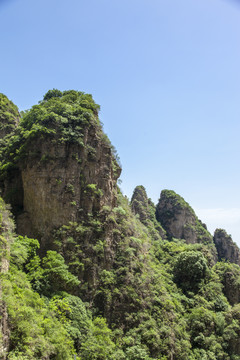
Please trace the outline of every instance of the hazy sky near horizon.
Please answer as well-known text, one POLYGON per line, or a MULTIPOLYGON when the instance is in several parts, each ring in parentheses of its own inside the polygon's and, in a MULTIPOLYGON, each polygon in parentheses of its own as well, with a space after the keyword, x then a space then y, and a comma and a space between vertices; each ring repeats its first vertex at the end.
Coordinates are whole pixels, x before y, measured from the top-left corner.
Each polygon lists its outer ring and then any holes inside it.
POLYGON ((118 151, 123 169, 121 177, 123 192, 130 198, 135 185, 144 185, 149 196, 156 204, 162 189, 173 189, 188 201, 211 231, 218 227, 226 229, 240 246, 240 169, 239 165, 240 147, 240 6, 238 1, 230 0, 120 0, 33 0, 0 0, 0 22, 1 44, 0 69, 0 91, 7 95, 21 110, 29 108, 38 102, 50 88, 74 89, 93 94, 95 101, 101 105, 100 118, 111 141, 118 151))

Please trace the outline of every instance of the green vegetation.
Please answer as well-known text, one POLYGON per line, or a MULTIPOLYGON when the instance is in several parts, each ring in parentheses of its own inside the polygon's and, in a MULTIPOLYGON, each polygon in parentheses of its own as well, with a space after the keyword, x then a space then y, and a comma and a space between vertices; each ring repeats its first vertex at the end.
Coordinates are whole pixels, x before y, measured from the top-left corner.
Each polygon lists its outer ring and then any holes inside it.
POLYGON ((182 197, 172 190, 165 190, 167 189, 163 190, 162 189, 161 196, 169 201, 175 206, 179 208, 187 208, 190 212, 194 213, 193 209, 190 206, 182 197))
MULTIPOLYGON (((7 354, 0 353, 3 358, 17 360, 71 360, 76 356, 77 360, 239 360, 240 353, 240 266, 224 262, 216 262, 215 249, 211 236, 183 198, 168 189, 163 192, 166 222, 175 219, 176 211, 184 209, 193 218, 192 222, 183 223, 183 229, 188 235, 188 241, 165 235, 170 230, 156 219, 156 208, 141 185, 135 189, 131 202, 122 195, 116 183, 120 170, 117 164, 118 159, 108 139, 103 133, 97 115, 99 108, 94 102, 91 96, 77 91, 62 91, 54 89, 47 92, 40 103, 24 113, 18 127, 4 138, 0 150, 2 180, 11 179, 10 190, 17 188, 16 183, 21 183, 20 170, 37 163, 40 171, 51 161, 53 174, 49 181, 56 194, 56 208, 67 206, 70 221, 64 221, 61 226, 55 226, 44 238, 34 239, 16 234, 9 209, 0 197, 0 243, 1 287, 0 320, 6 322, 9 331, 2 334, 9 338, 7 354), (54 150, 62 146, 73 166, 69 174, 55 170, 61 159, 54 157, 54 150), (103 176, 100 180, 93 176, 99 171, 99 157, 103 148, 106 150, 103 176), (86 138, 91 131, 95 134, 95 143, 87 143, 86 138), (66 202, 60 202, 64 195, 66 202), (191 243, 191 233, 195 237, 191 243)), ((0 341, 0 350, 5 340, 3 335, 0 341)), ((11 205, 19 205, 19 199, 11 205)), ((0 185, 5 193, 3 181, 0 185)))
POLYGON ((4 94, 0 93, 0 148, 2 144, 2 142, 1 138, 12 132, 15 128, 18 122, 18 120, 20 116, 17 106, 4 95, 4 94))
POLYGON ((177 257, 175 265, 173 270, 174 276, 174 281, 185 291, 197 291, 200 286, 201 282, 206 278, 208 270, 207 261, 201 252, 193 251, 182 251, 177 257))
MULTIPOLYGON (((71 90, 62 92, 55 89, 47 92, 42 101, 24 113, 16 130, 9 137, 5 139, 5 143, 0 152, 0 169, 2 177, 6 176, 8 170, 15 167, 29 155, 36 159, 38 158, 38 151, 36 142, 43 138, 48 139, 54 143, 75 143, 84 147, 83 134, 83 129, 87 126, 93 125, 97 127, 99 132, 101 132, 100 125, 97 115, 100 108, 93 100, 91 95, 82 92, 71 90), (32 152, 35 147, 36 151, 32 152)), ((13 108, 13 114, 11 116, 16 116, 17 109, 13 108)), ((7 105, 2 107, 6 114, 5 109, 10 102, 8 101, 7 105)), ((6 98, 0 97, 1 101, 6 98)))
MULTIPOLYGON (((210 246, 203 244, 187 244, 181 240, 168 241, 151 237, 151 229, 146 228, 131 212, 127 199, 119 193, 117 206, 113 210, 103 209, 107 215, 105 224, 93 223, 88 225, 70 224, 58 233, 62 240, 58 242, 60 253, 66 258, 67 253, 69 266, 75 274, 81 277, 86 272, 90 281, 91 273, 95 280, 95 284, 79 289, 81 298, 87 298, 93 302, 92 312, 105 317, 112 330, 109 340, 110 347, 108 351, 111 359, 146 359, 150 360, 163 359, 202 359, 235 359, 238 353, 237 347, 237 335, 240 329, 240 322, 232 317, 231 306, 222 291, 222 279, 219 272, 219 268, 212 268, 213 261, 210 246), (108 263, 108 270, 104 268, 104 258, 110 249, 104 240, 104 234, 103 227, 113 223, 114 228, 115 254, 111 264, 108 263), (96 245, 83 243, 86 236, 91 240, 90 229, 99 239, 96 245), (82 265, 76 266, 76 257, 82 265), (228 336, 230 343, 234 345, 234 349, 229 345, 228 336), (82 244, 81 249, 75 244, 82 244)), ((84 354, 84 359, 105 359, 103 355, 95 355, 94 350, 88 355, 84 354)), ((88 343, 88 349, 95 348, 95 341, 93 337, 88 343)))
POLYGON ((134 191, 133 194, 131 201, 131 207, 133 212, 138 216, 139 216, 139 220, 147 227, 151 234, 151 236, 155 238, 156 240, 162 238, 160 237, 165 238, 166 236, 166 231, 162 228, 161 224, 157 221, 155 213, 156 211, 155 206, 151 200, 147 196, 146 189, 142 186, 137 186, 134 191))

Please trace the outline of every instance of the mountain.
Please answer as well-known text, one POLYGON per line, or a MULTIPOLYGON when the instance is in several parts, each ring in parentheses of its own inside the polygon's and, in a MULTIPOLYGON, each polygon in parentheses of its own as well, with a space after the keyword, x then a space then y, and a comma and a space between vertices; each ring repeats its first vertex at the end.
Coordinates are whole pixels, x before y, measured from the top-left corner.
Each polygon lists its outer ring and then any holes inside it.
POLYGON ((54 89, 47 92, 42 101, 20 115, 16 106, 3 94, 0 103, 0 187, 1 191, 0 210, 1 319, 0 326, 0 358, 5 359, 41 360, 60 359, 105 360, 109 359, 136 360, 198 360, 202 359, 235 360, 240 358, 240 281, 239 250, 224 230, 217 229, 213 237, 183 198, 171 190, 162 190, 158 204, 154 205, 143 186, 136 186, 130 202, 121 192, 117 184, 122 169, 116 151, 103 131, 98 116, 99 107, 89 94, 74 90, 62 91, 54 89))

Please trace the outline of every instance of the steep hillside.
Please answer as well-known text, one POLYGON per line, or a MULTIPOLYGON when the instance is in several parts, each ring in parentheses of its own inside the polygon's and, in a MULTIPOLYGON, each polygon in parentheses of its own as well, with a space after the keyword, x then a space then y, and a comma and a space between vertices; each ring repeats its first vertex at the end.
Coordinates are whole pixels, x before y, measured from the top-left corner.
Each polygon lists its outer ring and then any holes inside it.
MULTIPOLYGON (((0 281, 0 293, 1 297, 0 310, 0 359, 30 359, 72 359, 74 353, 73 340, 69 335, 64 323, 59 315, 59 310, 53 298, 52 302, 46 301, 36 292, 32 288, 30 281, 30 276, 26 275, 27 266, 36 255, 36 250, 38 246, 37 240, 20 237, 15 235, 14 230, 14 224, 12 220, 11 215, 2 199, 0 197, 0 252, 1 256, 0 261, 1 266, 0 281)), ((65 273, 71 276, 66 269, 65 273)))
POLYGON ((3 359, 17 360, 69 360, 75 358, 81 360, 235 360, 240 358, 240 292, 239 288, 240 268, 237 264, 217 262, 216 247, 210 234, 184 199, 172 191, 163 190, 157 208, 148 197, 144 186, 137 186, 130 203, 117 186, 117 180, 121 171, 115 151, 102 129, 98 116, 99 107, 88 94, 72 90, 62 92, 55 89, 49 91, 41 102, 24 113, 19 121, 3 139, 0 150, 1 190, 4 200, 10 203, 17 226, 15 235, 12 219, 2 199, 0 204, 1 268, 1 355, 3 359))

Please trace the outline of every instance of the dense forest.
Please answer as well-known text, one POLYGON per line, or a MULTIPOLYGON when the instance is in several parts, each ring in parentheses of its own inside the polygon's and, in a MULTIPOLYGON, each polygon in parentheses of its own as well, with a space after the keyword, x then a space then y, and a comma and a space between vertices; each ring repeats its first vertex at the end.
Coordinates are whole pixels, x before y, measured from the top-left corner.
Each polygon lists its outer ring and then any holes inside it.
POLYGON ((224 229, 216 229, 213 237, 187 202, 172 190, 159 189, 160 197, 157 206, 152 202, 143 186, 136 186, 131 199, 123 196, 117 182, 122 170, 117 153, 103 130, 98 114, 100 108, 89 94, 72 90, 62 91, 54 89, 48 91, 40 102, 29 110, 21 112, 5 95, 0 94, 0 293, 0 358, 12 360, 56 359, 61 360, 184 360, 240 360, 240 250, 224 229))

